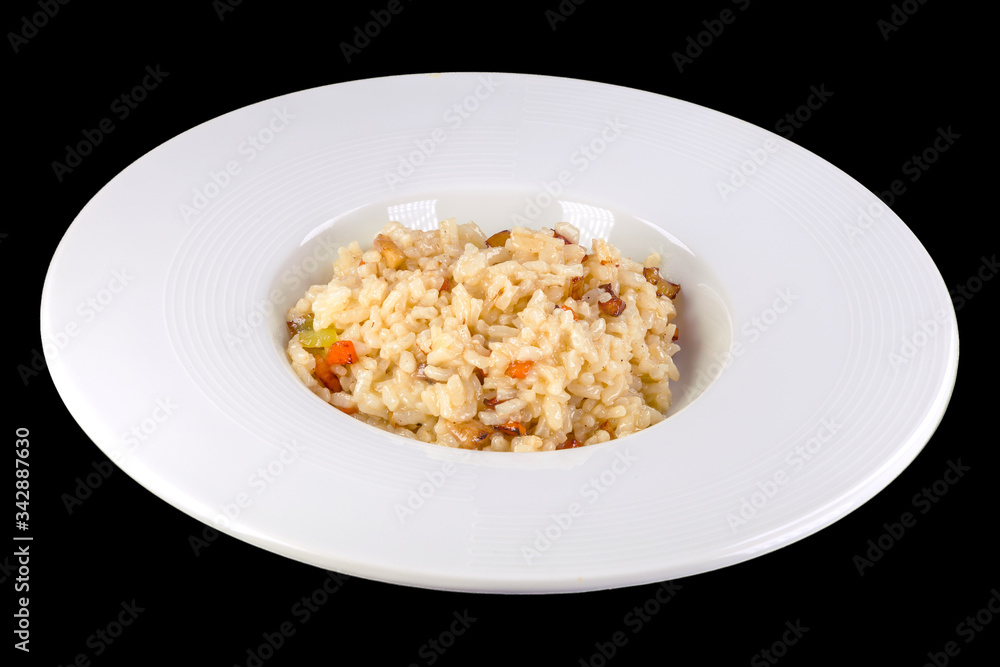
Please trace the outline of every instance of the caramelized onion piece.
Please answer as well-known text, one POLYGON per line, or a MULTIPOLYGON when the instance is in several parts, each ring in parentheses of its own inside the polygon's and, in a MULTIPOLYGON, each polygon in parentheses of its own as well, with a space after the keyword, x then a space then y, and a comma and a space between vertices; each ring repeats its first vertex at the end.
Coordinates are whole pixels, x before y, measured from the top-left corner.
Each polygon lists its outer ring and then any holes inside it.
POLYGON ((486 245, 490 247, 503 247, 508 239, 510 238, 511 234, 510 230, 504 230, 499 232, 498 232, 491 236, 486 241, 486 245))
POLYGON ((625 302, 616 295, 609 283, 598 286, 606 291, 612 297, 608 300, 598 304, 601 311, 610 316, 620 316, 624 311, 626 307, 625 302))
POLYGON ((583 446, 583 442, 579 440, 572 436, 570 436, 566 441, 556 447, 557 451, 558 450, 580 447, 583 446))
POLYGON ((501 399, 497 396, 492 396, 494 397, 483 399, 483 403, 487 406, 492 408, 496 406, 497 404, 502 403, 510 399, 501 399))
POLYGON ((500 431, 508 435, 515 436, 524 436, 527 430, 520 422, 515 421, 511 421, 505 424, 496 426, 496 430, 500 431))

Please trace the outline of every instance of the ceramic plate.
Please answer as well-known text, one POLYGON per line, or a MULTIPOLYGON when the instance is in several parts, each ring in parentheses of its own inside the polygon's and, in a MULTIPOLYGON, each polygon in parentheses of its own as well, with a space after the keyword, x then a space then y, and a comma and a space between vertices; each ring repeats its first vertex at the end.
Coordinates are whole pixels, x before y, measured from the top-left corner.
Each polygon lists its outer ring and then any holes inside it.
POLYGON ((42 298, 41 326, 47 364, 66 406, 90 438, 137 482, 184 512, 241 540, 300 561, 373 580, 446 590, 510 592, 580 591, 640 584, 704 572, 759 556, 822 529, 867 501, 903 470, 927 442, 944 413, 956 377, 958 341, 955 317, 943 279, 918 239, 873 194, 826 161, 761 128, 696 105, 641 91, 577 80, 503 73, 450 73, 361 80, 308 90, 254 104, 197 126, 138 159, 99 192, 72 223, 51 262, 42 298), (489 230, 572 222, 586 238, 605 237, 635 259, 658 250, 665 275, 681 284, 679 381, 669 418, 648 430, 595 447, 529 454, 466 452, 409 441, 357 422, 318 399, 296 379, 284 355, 284 313, 311 284, 328 280, 335 249, 355 239, 365 245, 389 219, 424 230, 451 216, 489 230))

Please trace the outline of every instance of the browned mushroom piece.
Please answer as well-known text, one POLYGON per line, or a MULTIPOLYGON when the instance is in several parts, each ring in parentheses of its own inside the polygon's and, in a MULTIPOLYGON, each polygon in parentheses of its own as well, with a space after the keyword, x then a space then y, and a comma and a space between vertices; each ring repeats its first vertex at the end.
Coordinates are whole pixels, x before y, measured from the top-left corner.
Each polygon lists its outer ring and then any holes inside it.
POLYGON ((300 315, 286 322, 286 325, 290 336, 293 336, 301 332, 308 325, 311 329, 311 317, 308 318, 300 315))
POLYGON ((476 419, 463 422, 445 422, 451 434, 458 440, 461 448, 466 449, 478 449, 489 437, 491 430, 476 419))
POLYGON ((655 267, 648 267, 643 269, 643 275, 648 282, 656 287, 657 296, 665 296, 671 299, 675 298, 681 287, 679 284, 673 283, 663 278, 659 273, 659 269, 655 267))
POLYGON ((598 286, 612 296, 609 300, 599 303, 599 307, 602 312, 610 316, 620 316, 624 311, 626 307, 625 303, 613 290, 610 283, 598 286))
POLYGON ((564 243, 565 244, 572 244, 572 241, 571 241, 567 238, 554 230, 553 231, 553 236, 556 238, 561 239, 564 243))
POLYGON ((486 240, 486 245, 490 247, 503 247, 508 239, 510 238, 511 234, 510 230, 502 230, 502 231, 495 233, 486 240))
POLYGON ((396 244, 387 235, 379 234, 374 241, 374 247, 382 256, 388 268, 397 269, 405 260, 405 256, 396 244))
POLYGON ((571 277, 570 297, 576 300, 580 300, 583 296, 585 289, 584 278, 581 276, 571 277))

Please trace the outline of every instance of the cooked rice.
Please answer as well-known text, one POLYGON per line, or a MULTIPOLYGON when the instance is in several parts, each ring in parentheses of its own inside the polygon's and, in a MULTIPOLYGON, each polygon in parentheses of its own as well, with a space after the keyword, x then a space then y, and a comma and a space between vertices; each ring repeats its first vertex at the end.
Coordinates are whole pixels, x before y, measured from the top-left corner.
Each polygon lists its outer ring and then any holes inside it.
POLYGON ((677 350, 674 302, 643 275, 643 268, 659 266, 660 256, 652 253, 642 265, 624 257, 611 243, 595 238, 591 254, 579 244, 579 230, 565 222, 537 231, 514 227, 504 244, 491 248, 478 225, 447 219, 432 231, 411 230, 394 221, 385 226, 372 249, 363 251, 357 241, 340 249, 330 284, 312 286, 286 315, 291 327, 312 316, 314 331, 334 327, 341 341, 353 341, 356 362, 329 365, 342 390, 332 392, 316 375, 318 359, 325 359, 326 350, 304 348, 295 332, 286 349, 296 374, 318 396, 357 419, 399 435, 446 446, 495 451, 543 451, 596 444, 633 433, 662 420, 671 403, 669 380, 679 380, 672 356, 677 350))

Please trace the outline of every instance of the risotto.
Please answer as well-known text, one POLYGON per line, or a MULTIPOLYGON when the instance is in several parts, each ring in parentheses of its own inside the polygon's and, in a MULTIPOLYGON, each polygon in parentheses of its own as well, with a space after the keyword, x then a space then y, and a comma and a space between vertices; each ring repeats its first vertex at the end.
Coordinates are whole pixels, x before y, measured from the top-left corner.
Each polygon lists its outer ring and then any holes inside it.
POLYGON ((286 350, 296 375, 320 398, 357 419, 410 439, 467 449, 522 452, 564 449, 598 444, 636 432, 662 420, 671 403, 670 380, 679 380, 672 356, 679 350, 674 301, 681 287, 659 276, 660 255, 652 254, 641 264, 623 256, 611 243, 596 238, 590 251, 579 244, 579 230, 567 223, 557 223, 554 229, 531 230, 517 227, 488 236, 474 223, 457 224, 454 218, 441 222, 438 230, 417 231, 389 222, 366 251, 356 241, 340 249, 329 284, 312 286, 286 314, 290 336, 286 350))

